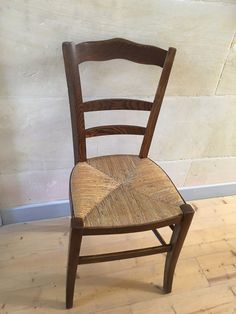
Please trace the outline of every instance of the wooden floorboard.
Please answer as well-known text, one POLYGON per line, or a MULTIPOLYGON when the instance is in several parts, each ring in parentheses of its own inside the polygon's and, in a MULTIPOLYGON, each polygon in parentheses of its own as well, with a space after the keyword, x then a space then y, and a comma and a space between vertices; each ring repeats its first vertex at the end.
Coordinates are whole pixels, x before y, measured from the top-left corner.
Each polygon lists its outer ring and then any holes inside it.
MULTIPOLYGON (((163 295, 161 289, 165 254, 156 255, 97 264, 79 265, 78 277, 76 283, 74 309, 65 311, 64 299, 65 295, 65 277, 68 241, 69 219, 65 218, 0 227, 0 313, 81 313, 86 314, 95 313, 99 314, 168 313, 186 314, 209 313, 217 314, 236 313, 236 196, 196 201, 192 203, 196 213, 178 264, 174 280, 173 292, 168 295, 163 295)), ((158 241, 152 232, 142 232, 133 234, 92 237, 87 237, 82 244, 82 254, 88 255, 158 245, 158 241)), ((167 240, 170 235, 170 229, 164 227, 161 231, 162 236, 167 240)))

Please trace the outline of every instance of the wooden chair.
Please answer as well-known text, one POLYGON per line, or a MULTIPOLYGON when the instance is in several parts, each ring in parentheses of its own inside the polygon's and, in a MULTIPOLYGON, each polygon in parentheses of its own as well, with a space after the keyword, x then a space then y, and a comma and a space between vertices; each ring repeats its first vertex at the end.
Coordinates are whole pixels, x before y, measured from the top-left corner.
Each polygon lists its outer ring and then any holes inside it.
POLYGON ((168 176, 161 168, 147 157, 169 77, 175 55, 176 49, 170 47, 168 51, 152 46, 139 44, 123 39, 115 39, 80 43, 76 45, 70 41, 62 44, 70 103, 75 166, 71 174, 70 183, 71 227, 70 235, 66 291, 66 307, 70 309, 73 305, 74 286, 78 264, 96 263, 142 256, 167 252, 164 274, 164 293, 171 292, 174 272, 177 261, 194 213, 192 207, 185 202, 168 176), (153 103, 141 100, 125 99, 106 99, 83 102, 78 65, 87 61, 104 61, 118 58, 129 60, 138 63, 155 65, 163 68, 153 103), (107 234, 115 234, 146 231, 151 229, 161 245, 140 249, 96 255, 80 256, 81 241, 83 236, 107 234), (142 135, 143 139, 139 155, 112 155, 87 159, 86 152, 86 138, 114 134, 131 134, 142 135), (85 129, 84 112, 98 111, 101 110, 136 110, 151 111, 146 127, 127 125, 111 125, 101 126, 85 129), (164 240, 156 229, 169 225, 173 232, 169 244, 164 240))

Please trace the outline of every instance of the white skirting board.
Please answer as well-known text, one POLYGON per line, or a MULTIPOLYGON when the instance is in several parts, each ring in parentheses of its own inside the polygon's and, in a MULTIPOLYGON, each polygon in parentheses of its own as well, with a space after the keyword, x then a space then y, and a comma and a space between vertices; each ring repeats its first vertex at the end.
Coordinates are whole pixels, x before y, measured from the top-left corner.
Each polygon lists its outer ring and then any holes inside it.
MULTIPOLYGON (((69 201, 67 200, 56 201, 47 203, 26 205, 18 207, 6 209, 0 209, 0 224, 4 225, 45 219, 57 218, 66 216, 70 216, 69 201)), ((232 195, 236 195, 236 182, 230 182, 232 183, 227 183, 211 185, 196 186, 179 188, 179 191, 186 201, 196 200, 208 198, 228 196, 232 195)))

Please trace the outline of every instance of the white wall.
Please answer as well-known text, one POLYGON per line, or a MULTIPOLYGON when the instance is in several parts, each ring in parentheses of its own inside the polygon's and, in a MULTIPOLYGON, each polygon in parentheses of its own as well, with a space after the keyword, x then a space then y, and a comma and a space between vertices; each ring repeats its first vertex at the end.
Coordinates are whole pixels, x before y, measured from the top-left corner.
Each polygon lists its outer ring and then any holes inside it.
MULTIPOLYGON (((150 157, 159 162, 167 171, 178 186, 185 186, 236 181, 236 65, 236 0, 217 1, 179 0, 94 0, 48 1, 44 0, 12 1, 1 0, 0 41, 1 45, 0 88, 0 139, 1 143, 0 158, 0 208, 67 198, 68 192, 68 178, 73 162, 69 110, 61 47, 62 42, 72 40, 76 42, 122 37, 142 43, 157 45, 166 49, 170 46, 178 48, 176 60, 151 150, 150 157)), ((90 63, 81 67, 82 77, 89 83, 83 86, 85 98, 126 96, 147 99, 152 98, 156 81, 159 73, 157 69, 117 60, 99 64, 90 63)), ((140 139, 130 136, 133 139, 129 142, 120 136, 89 139, 89 156, 119 152, 137 153, 140 139)), ((144 125, 146 120, 146 113, 138 113, 130 118, 130 113, 100 113, 88 113, 87 126, 109 122, 137 122, 144 125)))

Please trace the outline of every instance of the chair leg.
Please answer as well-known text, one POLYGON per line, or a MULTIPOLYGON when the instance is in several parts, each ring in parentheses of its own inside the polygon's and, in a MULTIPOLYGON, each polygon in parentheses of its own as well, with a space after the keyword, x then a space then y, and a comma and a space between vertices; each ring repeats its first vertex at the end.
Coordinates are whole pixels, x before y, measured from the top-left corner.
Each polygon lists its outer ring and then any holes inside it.
POLYGON ((194 213, 194 211, 190 205, 186 204, 185 204, 181 206, 181 208, 183 212, 183 219, 180 224, 175 225, 170 242, 172 246, 172 247, 171 251, 167 253, 166 261, 165 263, 164 278, 163 287, 164 293, 170 293, 172 289, 173 278, 175 269, 178 259, 180 253, 186 236, 192 220, 194 213))
POLYGON ((67 269, 66 290, 66 308, 68 309, 73 307, 74 288, 75 284, 76 275, 77 271, 78 259, 79 254, 82 240, 82 234, 81 230, 72 228, 70 232, 69 248, 68 259, 67 269))

